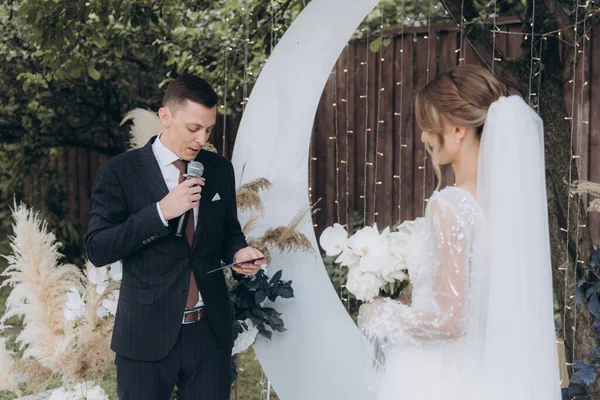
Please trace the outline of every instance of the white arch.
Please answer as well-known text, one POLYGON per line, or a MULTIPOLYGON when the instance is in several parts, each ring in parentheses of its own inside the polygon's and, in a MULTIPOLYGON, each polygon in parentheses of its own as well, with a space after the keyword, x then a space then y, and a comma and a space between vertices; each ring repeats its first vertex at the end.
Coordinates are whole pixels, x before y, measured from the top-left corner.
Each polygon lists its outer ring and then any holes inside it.
MULTIPOLYGON (((378 1, 374 0, 312 0, 287 31, 262 70, 252 92, 237 135, 233 160, 238 181, 247 182, 258 177, 265 177, 275 183, 265 204, 266 211, 263 223, 267 226, 285 225, 300 210, 309 204, 307 172, 311 130, 321 94, 334 65, 351 35, 378 1)), ((360 333, 339 300, 318 254, 295 254, 275 258, 274 267, 284 266, 284 279, 293 279, 296 299, 277 301, 277 309, 281 311, 288 331, 282 334, 275 334, 272 341, 259 339, 255 347, 259 359, 280 398, 287 400, 318 400, 322 399, 367 400, 375 397, 368 392, 360 361, 360 333)), ((318 246, 312 225, 303 230, 317 250, 318 246)))

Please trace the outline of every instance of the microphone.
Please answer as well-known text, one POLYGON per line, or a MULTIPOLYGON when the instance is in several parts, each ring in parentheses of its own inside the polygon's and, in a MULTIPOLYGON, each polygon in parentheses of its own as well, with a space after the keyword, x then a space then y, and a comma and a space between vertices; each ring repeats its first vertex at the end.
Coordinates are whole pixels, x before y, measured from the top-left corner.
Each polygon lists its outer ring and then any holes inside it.
MULTIPOLYGON (((187 179, 196 178, 204 180, 206 179, 202 177, 204 171, 204 167, 202 163, 197 161, 192 161, 188 163, 187 169, 187 173, 183 175, 187 179)), ((188 218, 188 213, 192 210, 188 210, 181 215, 178 222, 176 231, 175 235, 179 237, 183 237, 184 235, 186 225, 188 218)))

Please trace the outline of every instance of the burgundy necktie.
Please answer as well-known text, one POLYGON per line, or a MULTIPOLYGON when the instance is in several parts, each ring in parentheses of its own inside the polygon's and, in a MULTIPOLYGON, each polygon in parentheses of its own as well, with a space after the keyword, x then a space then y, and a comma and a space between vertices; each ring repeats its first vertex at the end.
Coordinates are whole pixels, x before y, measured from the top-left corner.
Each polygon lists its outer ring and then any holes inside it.
MULTIPOLYGON (((191 272, 190 282, 186 306, 189 310, 194 309, 199 299, 199 295, 197 286, 194 275, 193 270, 191 272)), ((185 231, 185 235, 189 244, 190 248, 192 247, 194 238, 194 213, 192 208, 188 213, 188 219, 186 223, 185 231)), ((184 175, 187 171, 187 162, 182 160, 177 160, 172 163, 180 170, 179 183, 182 183, 185 179, 184 175)))

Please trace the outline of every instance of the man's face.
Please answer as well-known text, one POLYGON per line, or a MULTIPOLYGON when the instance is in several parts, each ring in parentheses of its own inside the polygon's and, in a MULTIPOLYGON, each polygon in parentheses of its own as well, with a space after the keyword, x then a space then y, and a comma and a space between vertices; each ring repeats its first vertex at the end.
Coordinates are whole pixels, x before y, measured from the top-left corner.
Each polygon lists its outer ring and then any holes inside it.
POLYGON ((207 143, 216 121, 216 107, 210 108, 200 104, 188 100, 183 104, 174 108, 173 113, 169 107, 164 107, 159 110, 159 115, 164 127, 165 127, 161 139, 166 146, 183 160, 190 161, 195 159, 203 146, 207 143))

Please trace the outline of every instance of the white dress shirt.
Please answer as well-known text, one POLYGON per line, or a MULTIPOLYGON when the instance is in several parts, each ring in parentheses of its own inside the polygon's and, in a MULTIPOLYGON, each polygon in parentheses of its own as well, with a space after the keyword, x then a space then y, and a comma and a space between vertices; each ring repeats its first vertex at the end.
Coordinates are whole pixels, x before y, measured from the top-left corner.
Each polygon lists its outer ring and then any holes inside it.
MULTIPOLYGON (((172 163, 180 158, 177 155, 165 147, 160 140, 161 132, 158 136, 152 146, 153 152, 157 160, 164 180, 169 191, 172 191, 179 183, 180 170, 172 163)), ((197 227, 199 206, 195 206, 193 209, 194 230, 197 227)), ((157 207, 158 213, 164 225, 168 227, 168 222, 166 221, 158 202, 157 207)), ((199 300, 195 307, 200 307, 204 305, 201 295, 199 291, 199 300)))

